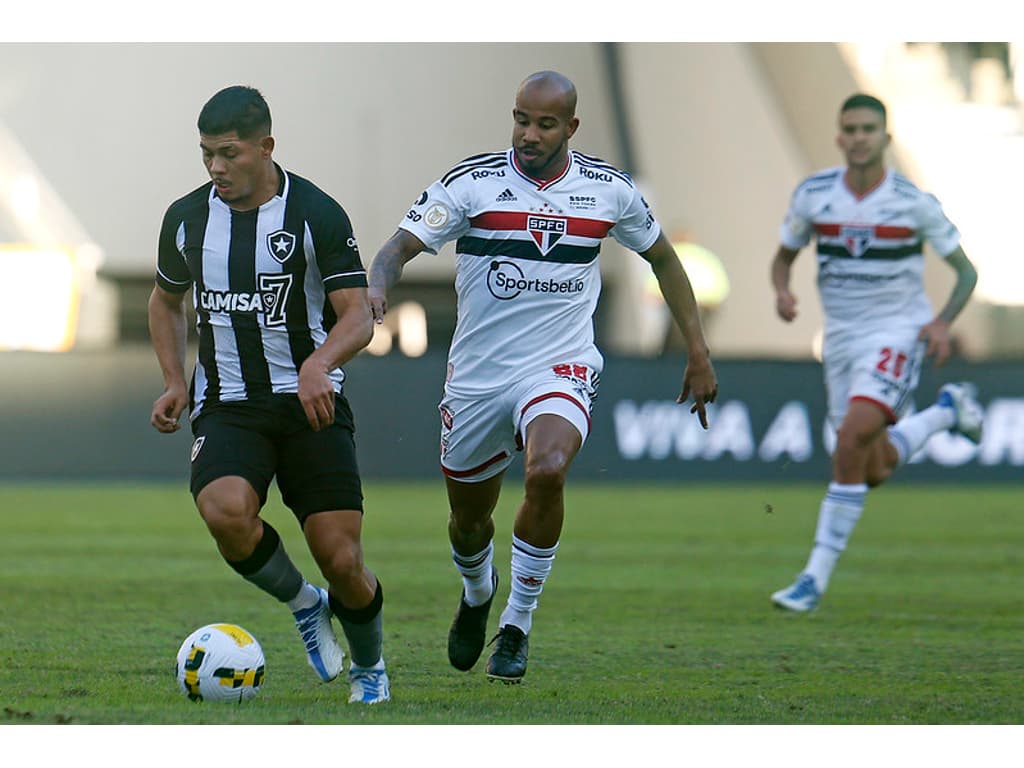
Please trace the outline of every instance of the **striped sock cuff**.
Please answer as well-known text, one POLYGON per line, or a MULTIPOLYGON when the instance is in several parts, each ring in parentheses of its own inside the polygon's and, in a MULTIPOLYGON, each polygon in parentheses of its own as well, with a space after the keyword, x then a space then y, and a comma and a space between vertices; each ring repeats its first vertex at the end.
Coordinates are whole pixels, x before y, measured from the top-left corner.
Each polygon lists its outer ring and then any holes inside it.
POLYGON ((493 540, 483 550, 473 555, 466 556, 456 552, 452 547, 452 557, 453 561, 459 570, 471 571, 481 566, 491 558, 493 554, 493 540))
POLYGON ((903 466, 910 459, 911 449, 909 443, 901 431, 892 427, 888 427, 888 434, 890 442, 896 450, 897 454, 897 466, 903 466))
POLYGON ((840 505, 862 507, 864 503, 865 497, 868 489, 867 485, 863 483, 857 484, 842 484, 834 482, 828 486, 826 498, 830 501, 840 505))
POLYGON ((514 550, 518 550, 526 554, 539 559, 553 559, 559 545, 557 541, 551 548, 543 548, 532 545, 513 535, 512 540, 512 546, 514 550))

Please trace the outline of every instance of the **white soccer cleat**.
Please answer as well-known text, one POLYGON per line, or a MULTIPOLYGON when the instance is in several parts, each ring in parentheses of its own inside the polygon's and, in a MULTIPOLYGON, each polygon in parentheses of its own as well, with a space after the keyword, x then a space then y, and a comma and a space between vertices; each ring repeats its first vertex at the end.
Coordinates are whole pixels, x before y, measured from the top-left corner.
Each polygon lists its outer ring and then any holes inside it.
POLYGON ((977 400, 977 387, 973 384, 968 382, 948 383, 940 388, 937 404, 944 407, 952 408, 955 414, 956 422, 949 432, 962 435, 975 444, 979 444, 981 440, 984 415, 984 409, 977 400))
POLYGON ((318 603, 310 608, 301 610, 294 613, 295 622, 304 643, 309 664, 324 683, 335 679, 343 670, 344 653, 337 640, 331 622, 332 611, 329 604, 328 591, 320 587, 316 587, 320 597, 318 603))
POLYGON ((808 612, 816 607, 821 597, 821 593, 818 589, 814 579, 809 573, 802 573, 793 584, 772 594, 771 599, 776 606, 796 612, 808 612))
POLYGON ((353 664, 349 670, 350 692, 349 703, 376 704, 390 700, 389 680, 386 672, 383 657, 372 667, 359 667, 353 664))

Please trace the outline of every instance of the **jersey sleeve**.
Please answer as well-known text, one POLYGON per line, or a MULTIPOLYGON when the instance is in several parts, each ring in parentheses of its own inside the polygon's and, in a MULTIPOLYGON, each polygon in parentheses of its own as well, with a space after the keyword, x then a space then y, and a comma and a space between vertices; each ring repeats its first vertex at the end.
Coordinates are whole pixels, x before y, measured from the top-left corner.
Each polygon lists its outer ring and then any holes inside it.
POLYGON ((172 293, 185 293, 192 284, 193 279, 180 246, 183 239, 184 223, 175 213, 174 205, 165 212, 159 236, 156 283, 165 290, 172 293))
POLYGON ((809 210, 809 199, 802 186, 796 189, 792 196, 779 233, 780 243, 783 247, 793 250, 799 250, 809 244, 813 230, 813 223, 809 210))
POLYGON ((413 204, 398 226, 416 236, 426 247, 429 252, 436 254, 444 244, 465 234, 470 229, 469 218, 470 204, 467 196, 459 194, 460 186, 457 180, 447 187, 439 180, 430 185, 413 204))
POLYGON ((917 210, 920 234, 941 257, 945 258, 955 251, 960 244, 961 236, 959 230, 946 216, 939 201, 934 195, 925 193, 922 197, 917 210))
POLYGON ((643 253, 653 245, 660 234, 661 229, 650 208, 638 189, 632 185, 628 185, 624 200, 623 211, 617 223, 609 230, 609 234, 623 246, 638 253, 643 253))
POLYGON ((333 200, 328 199, 321 217, 309 227, 312 232, 317 264, 320 270, 325 291, 330 292, 338 289, 366 287, 368 283, 365 268, 361 261, 358 245, 350 219, 342 207, 333 200))

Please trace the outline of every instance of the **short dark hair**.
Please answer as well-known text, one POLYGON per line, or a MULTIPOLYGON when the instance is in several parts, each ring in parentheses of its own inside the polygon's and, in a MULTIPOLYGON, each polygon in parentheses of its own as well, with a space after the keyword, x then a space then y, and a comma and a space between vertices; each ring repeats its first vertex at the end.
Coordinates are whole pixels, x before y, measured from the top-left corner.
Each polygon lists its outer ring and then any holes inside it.
POLYGON ((866 108, 877 112, 881 115, 884 125, 887 119, 887 113, 886 108, 882 101, 875 97, 864 93, 856 93, 847 98, 843 103, 840 110, 840 115, 851 109, 862 108, 866 108))
POLYGON ((198 128, 201 134, 216 135, 236 131, 240 138, 247 139, 252 137, 269 135, 271 130, 271 117, 269 107, 259 90, 253 87, 236 85, 222 89, 207 101, 200 113, 198 120, 198 128))

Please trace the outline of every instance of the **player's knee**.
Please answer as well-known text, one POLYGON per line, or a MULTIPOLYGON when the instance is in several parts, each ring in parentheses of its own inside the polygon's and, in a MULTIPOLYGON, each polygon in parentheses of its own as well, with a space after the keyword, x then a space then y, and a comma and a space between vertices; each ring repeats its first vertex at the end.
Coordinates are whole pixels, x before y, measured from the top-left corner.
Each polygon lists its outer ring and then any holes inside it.
POLYGON ((556 453, 550 453, 530 459, 525 468, 525 482, 527 493, 560 493, 564 487, 568 466, 568 460, 556 453))
POLYGON ((887 468, 872 468, 868 470, 865 481, 869 488, 874 488, 881 485, 889 479, 892 474, 892 470, 887 468))
POLYGON ((255 527, 258 513, 258 503, 255 503, 249 494, 231 489, 201 493, 197 504, 199 512, 211 533, 219 540, 223 538, 236 538, 248 534, 255 527))
POLYGON ((461 510, 453 508, 450 513, 449 520, 449 532, 451 536, 456 537, 461 541, 476 541, 482 539, 488 539, 493 535, 494 527, 493 519, 489 515, 482 515, 476 510, 461 510))
POLYGON ((851 426, 844 425, 837 431, 835 452, 842 455, 850 455, 865 451, 870 445, 873 435, 868 433, 863 432, 851 426))
POLYGON ((363 560, 361 546, 357 543, 349 541, 332 548, 330 552, 315 552, 314 554, 321 571, 329 583, 334 584, 344 583, 363 574, 363 560))
POLYGON ((898 463, 898 456, 894 448, 886 440, 874 445, 866 470, 866 477, 865 481, 869 487, 876 487, 887 481, 892 475, 898 463))

